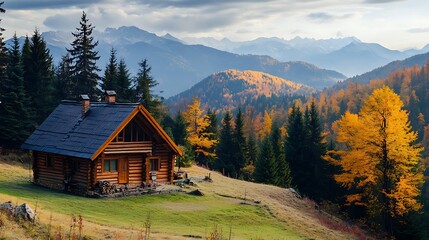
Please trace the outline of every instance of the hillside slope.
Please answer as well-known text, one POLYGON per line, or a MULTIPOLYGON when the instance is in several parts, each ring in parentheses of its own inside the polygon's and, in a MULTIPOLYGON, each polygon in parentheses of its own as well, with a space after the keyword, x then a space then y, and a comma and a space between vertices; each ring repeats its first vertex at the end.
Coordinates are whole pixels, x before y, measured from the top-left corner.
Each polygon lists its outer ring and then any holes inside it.
MULTIPOLYGON (((344 223, 316 209, 314 203, 306 199, 299 199, 289 190, 273 186, 258 184, 232 179, 196 166, 186 169, 191 177, 202 177, 210 175, 213 182, 197 182, 197 186, 185 190, 189 191, 198 188, 205 194, 201 197, 184 194, 162 195, 151 195, 114 199, 94 199, 66 194, 35 186, 28 182, 30 172, 18 163, 5 162, 0 159, 0 199, 18 204, 26 202, 37 211, 38 218, 37 223, 51 229, 51 235, 61 230, 64 237, 71 231, 70 220, 72 215, 83 217, 83 230, 82 235, 94 239, 137 239, 147 221, 147 215, 150 210, 151 239, 188 239, 192 236, 202 238, 213 231, 213 226, 217 225, 224 228, 223 237, 227 236, 231 227, 232 239, 358 239, 358 235, 353 235, 349 232, 358 232, 355 227, 349 227, 344 223), (334 230, 332 226, 341 225, 342 231, 334 230), (257 199, 261 203, 255 203, 253 199, 257 199)), ((5 229, 0 230, 0 238, 12 232, 17 229, 5 229)), ((46 238, 47 231, 41 231, 39 237, 46 238)), ((31 234, 36 239, 34 227, 31 234)))
POLYGON ((366 73, 349 78, 343 81, 338 83, 330 88, 334 90, 345 89, 349 83, 368 84, 371 80, 378 79, 384 79, 391 73, 397 70, 411 67, 415 65, 422 66, 426 64, 429 58, 429 52, 417 55, 405 59, 391 62, 381 67, 375 69, 366 73))
POLYGON ((314 89, 305 85, 286 80, 266 73, 248 70, 240 71, 232 69, 212 74, 195 85, 191 88, 167 100, 170 111, 174 112, 190 103, 194 95, 199 98, 204 108, 219 109, 230 109, 244 105, 251 100, 261 96, 269 97, 283 95, 309 95, 315 91, 314 89))

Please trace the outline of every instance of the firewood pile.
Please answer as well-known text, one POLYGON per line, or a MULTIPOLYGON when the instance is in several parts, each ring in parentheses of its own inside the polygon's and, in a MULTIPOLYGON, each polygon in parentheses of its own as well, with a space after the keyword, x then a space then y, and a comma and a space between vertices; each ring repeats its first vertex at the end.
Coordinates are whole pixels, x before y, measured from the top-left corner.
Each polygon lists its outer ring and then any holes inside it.
POLYGON ((95 186, 95 192, 96 192, 102 195, 108 195, 112 194, 116 192, 116 186, 111 184, 107 181, 98 181, 95 186))

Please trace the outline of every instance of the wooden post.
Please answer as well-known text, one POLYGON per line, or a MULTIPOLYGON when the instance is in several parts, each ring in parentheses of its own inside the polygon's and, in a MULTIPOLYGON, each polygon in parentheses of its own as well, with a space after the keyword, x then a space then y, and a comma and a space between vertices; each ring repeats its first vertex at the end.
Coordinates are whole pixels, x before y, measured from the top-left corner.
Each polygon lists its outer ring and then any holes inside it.
POLYGON ((147 186, 150 182, 150 161, 148 155, 145 159, 145 173, 146 178, 145 180, 147 186))
POLYGON ((169 177, 168 181, 169 179, 170 184, 173 184, 174 178, 174 167, 175 157, 177 156, 170 154, 169 159, 170 160, 169 167, 169 177))

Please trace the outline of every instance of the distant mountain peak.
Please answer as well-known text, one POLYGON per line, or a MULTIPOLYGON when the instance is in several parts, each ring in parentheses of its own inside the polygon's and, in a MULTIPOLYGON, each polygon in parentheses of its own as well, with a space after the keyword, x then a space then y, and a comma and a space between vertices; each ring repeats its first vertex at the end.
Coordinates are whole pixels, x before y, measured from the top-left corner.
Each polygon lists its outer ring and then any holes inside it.
POLYGON ((163 36, 162 37, 162 38, 178 42, 183 43, 183 41, 175 37, 169 33, 168 33, 163 36))
POLYGON ((171 110, 176 110, 182 108, 186 101, 192 98, 190 96, 197 96, 205 107, 217 110, 224 109, 230 109, 240 106, 253 99, 263 96, 267 97, 285 95, 308 95, 315 92, 313 88, 262 72, 250 70, 243 70, 229 69, 224 71, 214 73, 193 86, 194 87, 166 100, 171 110))

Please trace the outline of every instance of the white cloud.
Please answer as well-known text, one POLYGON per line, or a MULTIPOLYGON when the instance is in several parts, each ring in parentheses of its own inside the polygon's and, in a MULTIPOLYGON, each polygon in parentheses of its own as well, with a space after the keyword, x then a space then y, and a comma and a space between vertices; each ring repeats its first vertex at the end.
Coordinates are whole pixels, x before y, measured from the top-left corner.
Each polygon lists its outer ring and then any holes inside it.
MULTIPOLYGON (((226 37, 237 40, 248 40, 263 36, 275 36, 288 39, 294 37, 298 34, 303 37, 324 38, 336 37, 339 31, 344 36, 355 36, 365 41, 375 41, 395 47, 405 43, 397 41, 399 34, 412 34, 423 29, 412 19, 418 19, 420 23, 429 21, 429 17, 426 11, 429 7, 429 1, 423 0, 352 0, 348 1, 338 0, 271 0, 267 1, 249 0, 179 0, 126 0, 122 1, 108 0, 81 0, 71 1, 43 0, 37 1, 15 0, 9 2, 9 8, 5 2, 6 14, 2 15, 2 27, 6 28, 6 37, 11 37, 16 30, 18 35, 31 34, 36 26, 42 31, 55 30, 73 31, 78 26, 82 10, 85 10, 91 23, 100 31, 107 27, 134 26, 159 34, 164 34, 168 32, 178 37, 193 36, 210 36, 220 38, 226 37)), ((413 39, 413 42, 405 42, 411 46, 427 44, 425 39, 413 39)))

